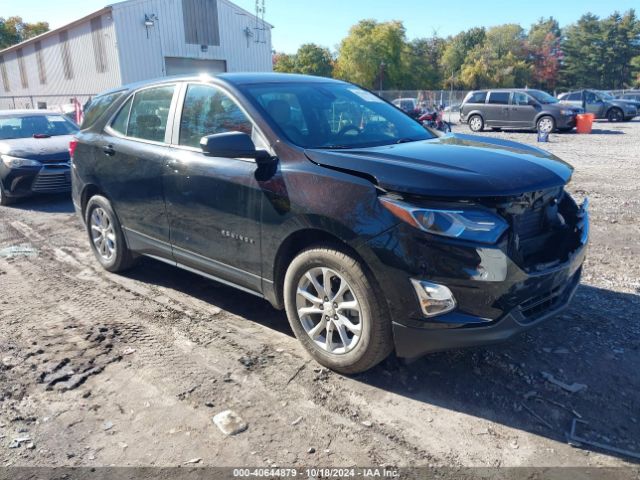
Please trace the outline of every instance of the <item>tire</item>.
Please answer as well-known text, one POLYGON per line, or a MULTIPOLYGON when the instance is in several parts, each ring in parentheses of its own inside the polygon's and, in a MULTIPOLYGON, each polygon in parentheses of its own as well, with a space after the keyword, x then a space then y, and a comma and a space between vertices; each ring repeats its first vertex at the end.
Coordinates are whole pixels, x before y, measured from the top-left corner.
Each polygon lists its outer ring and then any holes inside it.
POLYGON ((555 119, 551 116, 546 115, 539 118, 536 124, 536 128, 538 132, 543 132, 550 133, 554 132, 556 128, 555 119))
POLYGON ((373 281, 360 263, 348 254, 330 247, 316 247, 301 252, 291 263, 286 272, 284 283, 285 306, 290 325, 298 339, 310 355, 320 364, 343 374, 354 374, 368 370, 386 358, 393 349, 391 324, 384 300, 376 292, 373 281), (359 309, 342 307, 342 305, 353 307, 355 303, 359 309), (324 285, 329 285, 329 292, 323 289, 324 285), (308 312, 300 314, 300 310, 307 308, 308 312), (346 286, 340 294, 341 286, 346 286), (335 294, 335 300, 329 296, 335 294))
POLYGON ((97 194, 89 199, 85 212, 85 223, 91 247, 97 259, 104 269, 110 272, 121 272, 130 268, 134 263, 134 259, 128 247, 119 221, 108 199, 97 194))
POLYGON ((12 198, 7 196, 1 183, 0 184, 0 206, 7 206, 13 204, 15 200, 12 198))
POLYGON ((468 124, 471 131, 476 132, 481 132, 484 128, 484 121, 481 115, 476 114, 471 116, 468 120, 468 124))
POLYGON ((622 122, 624 119, 624 114, 621 109, 617 108, 611 108, 607 113, 607 118, 609 122, 622 122))

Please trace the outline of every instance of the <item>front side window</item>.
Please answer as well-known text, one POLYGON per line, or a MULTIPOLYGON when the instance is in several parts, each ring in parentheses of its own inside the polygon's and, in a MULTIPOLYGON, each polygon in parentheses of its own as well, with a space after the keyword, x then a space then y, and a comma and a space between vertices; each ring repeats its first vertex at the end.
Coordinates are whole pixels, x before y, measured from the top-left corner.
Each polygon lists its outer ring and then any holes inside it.
POLYGON ((564 99, 571 101, 580 101, 581 99, 581 93, 579 92, 575 92, 570 94, 564 99))
POLYGON ((526 93, 520 92, 514 92, 512 101, 514 105, 524 106, 529 104, 529 97, 526 93))
POLYGON ((554 97, 543 91, 539 90, 528 90, 528 94, 535 99, 540 103, 545 104, 551 104, 558 103, 558 100, 554 97))
POLYGON ((52 114, 46 115, 10 116, 0 117, 0 140, 37 137, 50 137, 75 134, 78 130, 78 127, 62 115, 52 114))
POLYGON ((503 105, 509 104, 510 92, 491 92, 489 98, 489 104, 505 104, 503 105))
MULTIPOLYGON (((136 92, 133 98, 128 116, 128 121, 126 131, 126 136, 135 138, 160 142, 164 142, 168 119, 169 112, 175 88, 174 84, 150 88, 136 92)), ((117 124, 124 109, 122 109, 113 124, 117 124)))
POLYGON ((433 135, 405 114, 371 93, 353 85, 338 83, 277 83, 279 84, 248 85, 243 88, 245 94, 256 107, 263 112, 267 120, 279 129, 289 141, 303 148, 361 148, 430 139, 433 135))
POLYGON ((187 89, 180 123, 179 144, 192 147, 199 147, 201 138, 208 135, 237 131, 253 135, 253 125, 236 103, 224 92, 215 86, 199 84, 190 84, 187 89))

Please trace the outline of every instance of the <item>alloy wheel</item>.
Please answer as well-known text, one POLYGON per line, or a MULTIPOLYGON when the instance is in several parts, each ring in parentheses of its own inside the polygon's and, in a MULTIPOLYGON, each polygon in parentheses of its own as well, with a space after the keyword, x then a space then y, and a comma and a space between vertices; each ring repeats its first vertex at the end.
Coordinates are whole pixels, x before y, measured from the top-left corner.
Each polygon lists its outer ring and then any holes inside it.
POLYGON ((472 131, 480 131, 482 127, 482 121, 480 117, 476 116, 474 116, 470 121, 470 126, 472 131))
POLYGON ((554 127, 553 120, 550 118, 546 117, 541 119, 538 123, 538 131, 545 133, 551 133, 554 127))
POLYGON ((113 222, 106 211, 102 208, 98 207, 93 210, 90 219, 90 228, 92 241, 96 250, 102 259, 109 261, 116 255, 116 237, 113 222))
POLYGON ((363 321, 360 310, 360 304, 352 288, 343 276, 330 268, 322 267, 318 267, 308 270, 299 281, 296 296, 296 306, 299 319, 306 333, 317 346, 328 353, 338 355, 345 354, 352 350, 358 343, 362 335, 363 321))

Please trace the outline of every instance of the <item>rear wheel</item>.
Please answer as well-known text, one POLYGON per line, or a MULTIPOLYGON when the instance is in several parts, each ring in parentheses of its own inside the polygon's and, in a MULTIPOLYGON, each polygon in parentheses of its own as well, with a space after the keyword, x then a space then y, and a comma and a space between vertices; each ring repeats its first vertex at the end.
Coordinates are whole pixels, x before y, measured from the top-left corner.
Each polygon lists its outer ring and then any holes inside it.
POLYGON ((483 130, 484 126, 484 122, 483 118, 479 115, 476 114, 471 116, 468 121, 469 128, 474 132, 480 132, 483 130))
POLYGON ((617 108, 611 108, 607 114, 607 118, 609 122, 622 122, 624 119, 624 114, 621 109, 617 108))
POLYGON ((106 270, 112 272, 120 272, 132 267, 134 260, 127 246, 121 226, 108 199, 98 195, 90 199, 86 208, 85 222, 92 249, 97 259, 106 270))
POLYGON ((372 281, 359 262, 351 256, 341 251, 330 248, 313 248, 302 252, 293 260, 286 273, 284 285, 285 307, 290 324, 297 338, 309 353, 318 363, 341 373, 352 374, 367 370, 386 358, 393 348, 391 325, 383 300, 377 295, 372 281))
POLYGON ((547 133, 552 133, 555 129, 555 121, 553 117, 549 116, 542 116, 537 122, 537 128, 538 132, 547 133))

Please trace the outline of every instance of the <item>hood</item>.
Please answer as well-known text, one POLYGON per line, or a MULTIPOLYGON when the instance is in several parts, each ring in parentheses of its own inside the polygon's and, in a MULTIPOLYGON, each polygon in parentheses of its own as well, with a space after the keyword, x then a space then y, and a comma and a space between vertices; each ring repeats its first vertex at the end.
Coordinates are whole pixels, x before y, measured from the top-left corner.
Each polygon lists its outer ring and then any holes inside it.
POLYGON ((377 147, 346 150, 331 150, 309 149, 304 152, 312 162, 322 166, 373 178, 378 185, 387 190, 403 193, 439 197, 473 198, 492 196, 512 196, 564 185, 570 180, 573 170, 571 166, 543 150, 514 142, 492 138, 458 134, 451 134, 429 140, 377 147))
POLYGON ((16 139, 0 140, 0 154, 4 154, 22 158, 27 158, 39 161, 43 163, 61 162, 65 162, 69 161, 69 143, 73 137, 72 135, 64 135, 45 138, 22 138, 16 139))

